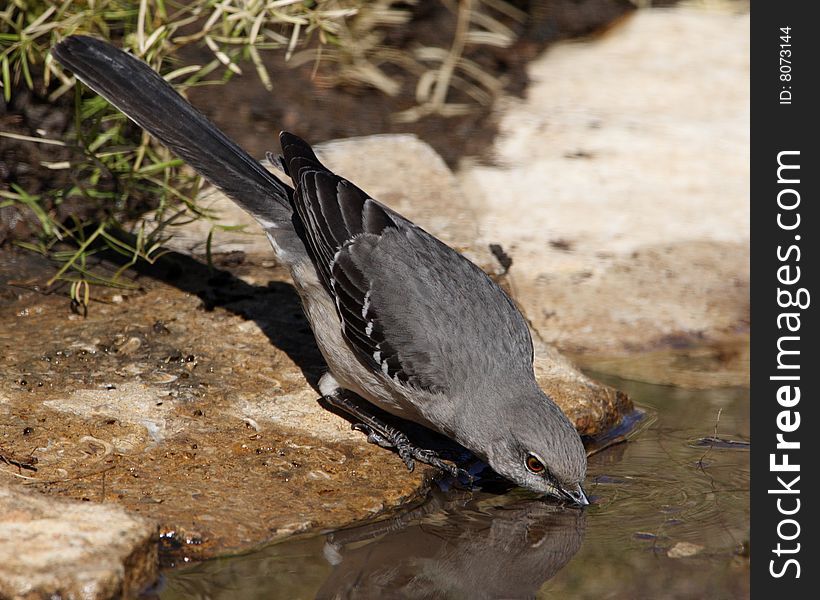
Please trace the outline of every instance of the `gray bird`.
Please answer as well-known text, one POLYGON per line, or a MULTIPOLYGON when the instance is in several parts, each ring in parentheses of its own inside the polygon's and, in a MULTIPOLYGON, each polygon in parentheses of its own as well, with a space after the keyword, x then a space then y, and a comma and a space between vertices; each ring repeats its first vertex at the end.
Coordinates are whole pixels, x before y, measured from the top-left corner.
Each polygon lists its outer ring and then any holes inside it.
POLYGON ((587 466, 584 446, 570 421, 536 383, 533 370, 533 346, 527 323, 509 297, 478 267, 433 236, 323 166, 307 143, 285 131, 280 136, 283 156, 278 160, 295 185, 295 190, 268 171, 188 103, 148 65, 100 40, 72 35, 53 49, 53 56, 82 81, 176 153, 257 220, 267 234, 278 260, 289 268, 319 348, 330 370, 320 379, 320 392, 328 402, 352 415, 371 442, 396 449, 410 470, 418 459, 458 476, 460 470, 439 458, 435 452, 412 445, 406 436, 371 413, 351 392, 393 415, 415 422, 448 436, 487 462, 499 474, 525 488, 582 505, 589 504, 582 488, 587 466))

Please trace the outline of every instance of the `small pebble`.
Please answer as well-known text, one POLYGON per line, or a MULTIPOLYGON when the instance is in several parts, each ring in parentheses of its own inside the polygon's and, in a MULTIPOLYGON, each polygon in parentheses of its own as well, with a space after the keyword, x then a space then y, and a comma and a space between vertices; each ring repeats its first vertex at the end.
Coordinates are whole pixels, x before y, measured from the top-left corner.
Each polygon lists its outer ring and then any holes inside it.
POLYGON ((703 550, 703 546, 688 542, 677 542, 666 554, 671 558, 682 558, 694 556, 703 550))

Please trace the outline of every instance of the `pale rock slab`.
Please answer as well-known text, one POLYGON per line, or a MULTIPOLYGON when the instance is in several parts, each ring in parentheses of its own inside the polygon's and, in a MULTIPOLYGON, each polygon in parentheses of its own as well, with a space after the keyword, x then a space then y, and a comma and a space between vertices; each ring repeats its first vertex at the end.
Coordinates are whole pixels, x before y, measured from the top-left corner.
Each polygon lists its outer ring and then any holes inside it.
POLYGON ((525 100, 509 98, 497 105, 500 132, 494 150, 497 166, 463 165, 458 174, 468 197, 479 203, 481 243, 500 242, 515 260, 511 277, 515 296, 545 340, 579 353, 624 353, 666 346, 670 340, 703 343, 748 331, 749 241, 749 15, 686 8, 641 10, 604 35, 588 41, 557 44, 528 66, 531 83, 525 100))
POLYGON ((157 578, 157 526, 150 521, 128 512, 117 505, 63 500, 0 486, 0 597, 33 599, 46 598, 71 598, 81 600, 92 600, 114 598, 132 598, 157 578))

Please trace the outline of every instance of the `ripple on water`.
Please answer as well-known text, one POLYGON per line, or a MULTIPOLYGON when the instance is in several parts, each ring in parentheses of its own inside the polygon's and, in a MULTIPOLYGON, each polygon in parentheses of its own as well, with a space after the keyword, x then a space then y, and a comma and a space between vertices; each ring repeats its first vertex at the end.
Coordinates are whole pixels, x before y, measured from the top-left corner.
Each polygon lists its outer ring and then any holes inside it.
POLYGON ((600 518, 612 525, 601 529, 601 535, 613 542, 623 539, 624 527, 630 527, 632 540, 643 540, 642 534, 652 534, 652 546, 672 547, 677 542, 697 543, 710 552, 732 554, 748 535, 750 469, 748 449, 748 390, 736 388, 706 391, 688 390, 630 383, 630 394, 657 414, 657 422, 626 444, 608 449, 590 459, 591 494, 596 497, 600 518))

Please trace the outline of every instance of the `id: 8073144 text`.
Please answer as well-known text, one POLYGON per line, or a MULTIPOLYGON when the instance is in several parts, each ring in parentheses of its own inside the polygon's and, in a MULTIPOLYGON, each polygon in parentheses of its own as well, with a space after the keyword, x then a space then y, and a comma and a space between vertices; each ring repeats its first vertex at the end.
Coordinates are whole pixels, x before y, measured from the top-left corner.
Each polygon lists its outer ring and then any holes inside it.
POLYGON ((792 102, 792 61, 791 26, 780 27, 780 30, 779 71, 780 90, 779 97, 779 103, 782 105, 790 105, 792 102))

